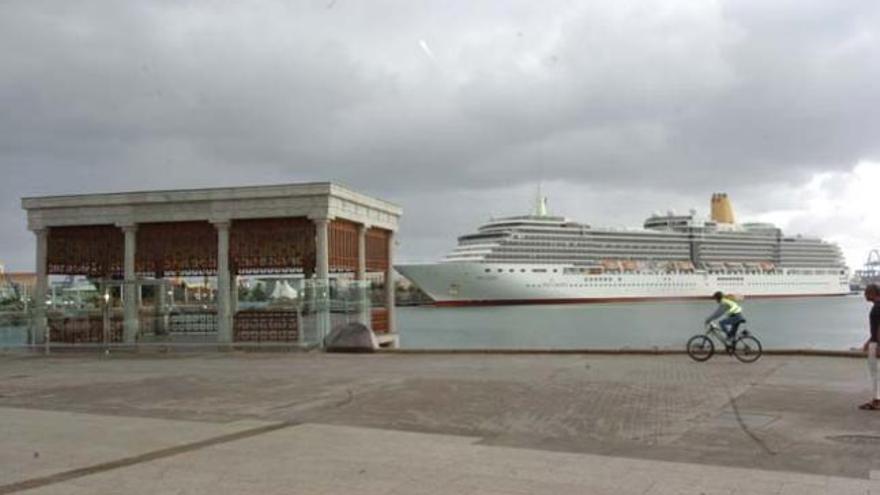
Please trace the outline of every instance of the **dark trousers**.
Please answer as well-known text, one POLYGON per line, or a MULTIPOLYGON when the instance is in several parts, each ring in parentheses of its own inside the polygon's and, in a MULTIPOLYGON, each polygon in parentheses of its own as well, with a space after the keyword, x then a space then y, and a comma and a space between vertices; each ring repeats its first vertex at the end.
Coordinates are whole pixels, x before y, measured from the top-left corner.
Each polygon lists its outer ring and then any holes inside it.
POLYGON ((736 333, 741 323, 745 321, 744 317, 740 314, 733 314, 719 321, 719 324, 724 330, 728 335, 731 339, 736 333))

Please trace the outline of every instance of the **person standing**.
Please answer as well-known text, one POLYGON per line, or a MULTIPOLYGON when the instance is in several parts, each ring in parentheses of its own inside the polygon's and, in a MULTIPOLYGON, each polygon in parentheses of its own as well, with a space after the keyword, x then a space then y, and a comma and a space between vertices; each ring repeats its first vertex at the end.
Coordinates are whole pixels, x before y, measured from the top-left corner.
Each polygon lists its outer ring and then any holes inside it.
POLYGON ((864 344, 863 349, 867 354, 867 362, 869 374, 871 381, 873 396, 872 400, 859 406, 860 409, 867 410, 880 410, 880 381, 878 381, 877 351, 878 341, 878 337, 880 333, 880 287, 876 284, 871 284, 866 287, 864 294, 866 300, 873 303, 872 309, 869 314, 869 338, 864 344))

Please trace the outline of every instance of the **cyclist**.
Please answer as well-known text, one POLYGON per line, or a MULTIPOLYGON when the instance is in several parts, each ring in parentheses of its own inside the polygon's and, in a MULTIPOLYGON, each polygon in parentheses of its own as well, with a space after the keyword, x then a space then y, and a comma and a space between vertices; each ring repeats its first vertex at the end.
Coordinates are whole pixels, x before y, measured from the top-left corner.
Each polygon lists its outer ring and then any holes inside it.
POLYGON ((725 295, 720 290, 713 294, 712 298, 718 302, 718 308, 704 321, 707 325, 712 321, 717 319, 720 326, 727 335, 728 339, 732 341, 735 337, 739 327, 745 320, 743 316, 742 307, 729 295, 725 295))

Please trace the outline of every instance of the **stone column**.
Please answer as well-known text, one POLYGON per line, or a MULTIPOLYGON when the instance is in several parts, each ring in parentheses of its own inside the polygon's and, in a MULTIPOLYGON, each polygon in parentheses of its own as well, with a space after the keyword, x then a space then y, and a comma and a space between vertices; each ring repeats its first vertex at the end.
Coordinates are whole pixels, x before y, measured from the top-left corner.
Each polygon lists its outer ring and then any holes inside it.
POLYGON ((124 342, 128 344, 135 343, 137 339, 139 331, 139 323, 138 306, 140 297, 139 294, 140 290, 135 271, 136 243, 136 236, 137 226, 133 224, 131 225, 125 225, 121 227, 124 234, 124 285, 123 292, 124 314, 123 334, 124 342))
POLYGON ((237 275, 231 274, 230 277, 230 312, 233 318, 238 311, 239 301, 239 290, 238 284, 239 278, 237 275))
POLYGON ((328 232, 329 220, 326 218, 315 218, 314 221, 316 229, 316 276, 318 280, 329 280, 329 237, 328 232))
POLYGON ((387 241, 387 249, 388 263, 385 274, 386 307, 388 323, 388 332, 393 334, 396 330, 395 305, 395 284, 393 264, 394 256, 395 233, 390 230, 387 241))
POLYGON ((356 274, 356 280, 365 280, 366 276, 366 232, 369 226, 361 224, 362 225, 358 225, 358 258, 356 274))
POLYGON ((111 296, 109 287, 107 287, 106 282, 101 286, 102 292, 101 300, 102 314, 102 341, 105 346, 111 342, 111 319, 110 315, 111 309, 110 305, 111 303, 111 296))
POLYGON ((48 327, 46 313, 46 299, 48 287, 48 240, 49 232, 47 228, 37 229, 33 231, 36 237, 36 282, 34 292, 34 299, 33 344, 43 343, 46 340, 48 327))
POLYGON ((158 322, 156 333, 163 335, 167 334, 169 315, 167 304, 167 302, 169 285, 162 274, 159 274, 159 278, 158 283, 155 287, 155 299, 156 315, 158 322))
POLYGON ((156 306, 157 312, 162 313, 167 306, 167 295, 168 285, 163 277, 159 276, 156 281, 155 289, 155 295, 154 293, 155 300, 154 302, 156 306))
POLYGON ((231 314, 230 291, 229 250, 229 236, 230 222, 226 221, 214 222, 218 235, 217 275, 217 318, 218 342, 225 343, 232 343, 233 325, 231 314))
POLYGON ((358 256, 355 277, 357 281, 357 292, 359 310, 358 321, 367 327, 371 327, 371 312, 369 283, 366 279, 366 233, 369 226, 362 224, 358 226, 358 256))
POLYGON ((315 279, 316 326, 318 342, 323 346, 323 341, 330 330, 331 322, 330 318, 329 281, 329 219, 325 217, 313 218, 316 229, 316 256, 315 279))

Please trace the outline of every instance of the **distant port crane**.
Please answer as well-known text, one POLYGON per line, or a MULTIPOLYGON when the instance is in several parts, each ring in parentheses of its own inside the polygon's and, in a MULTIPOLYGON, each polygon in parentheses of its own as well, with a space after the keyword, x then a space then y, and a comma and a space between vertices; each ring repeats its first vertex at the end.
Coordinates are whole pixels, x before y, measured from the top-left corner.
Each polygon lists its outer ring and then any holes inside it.
POLYGON ((880 284, 880 250, 876 249, 870 251, 867 260, 862 269, 855 271, 855 279, 858 289, 863 289, 870 284, 880 284))

